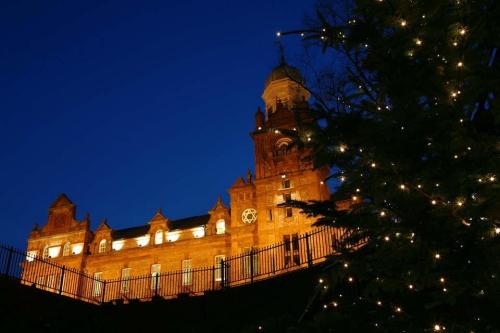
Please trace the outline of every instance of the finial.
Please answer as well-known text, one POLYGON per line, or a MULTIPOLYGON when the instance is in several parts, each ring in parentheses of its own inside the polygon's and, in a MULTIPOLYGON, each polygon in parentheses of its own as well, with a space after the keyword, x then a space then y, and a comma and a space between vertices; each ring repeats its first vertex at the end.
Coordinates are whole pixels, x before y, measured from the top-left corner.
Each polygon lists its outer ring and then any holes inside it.
POLYGON ((278 39, 276 42, 278 49, 279 49, 280 61, 279 65, 282 66, 286 64, 286 61, 284 51, 283 44, 282 46, 281 40, 278 39))
POLYGON ((252 179, 252 174, 250 169, 249 168, 247 172, 246 181, 247 183, 251 183, 252 179))

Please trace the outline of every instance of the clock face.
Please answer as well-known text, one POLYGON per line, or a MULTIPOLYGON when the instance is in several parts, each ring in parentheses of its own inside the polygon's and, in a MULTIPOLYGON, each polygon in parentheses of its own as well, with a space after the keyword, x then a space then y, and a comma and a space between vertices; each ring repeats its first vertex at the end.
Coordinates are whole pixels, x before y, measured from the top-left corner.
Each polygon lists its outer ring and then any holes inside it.
POLYGON ((257 213, 256 209, 252 208, 248 208, 244 210, 242 214, 242 222, 246 224, 250 224, 255 222, 257 219, 257 213))

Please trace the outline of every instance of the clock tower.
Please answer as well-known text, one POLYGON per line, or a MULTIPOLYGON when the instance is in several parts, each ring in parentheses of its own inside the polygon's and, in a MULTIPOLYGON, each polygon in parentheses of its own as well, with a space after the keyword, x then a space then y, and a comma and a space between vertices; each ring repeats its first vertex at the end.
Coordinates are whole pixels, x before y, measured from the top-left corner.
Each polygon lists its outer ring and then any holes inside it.
POLYGON ((284 134, 287 130, 296 130, 298 119, 305 122, 311 121, 308 102, 310 95, 303 85, 304 80, 299 70, 287 64, 282 57, 281 63, 273 69, 266 81, 262 97, 265 105, 264 113, 259 107, 255 115, 255 130, 250 134, 254 142, 255 166, 255 177, 249 171, 245 179, 239 178, 229 190, 231 201, 231 234, 233 250, 245 251, 254 246, 263 246, 288 240, 292 246, 294 237, 310 230, 315 220, 305 216, 296 209, 277 206, 288 200, 323 200, 328 198, 330 193, 323 180, 328 174, 328 169, 314 169, 308 149, 301 149, 294 143, 292 138, 284 134))

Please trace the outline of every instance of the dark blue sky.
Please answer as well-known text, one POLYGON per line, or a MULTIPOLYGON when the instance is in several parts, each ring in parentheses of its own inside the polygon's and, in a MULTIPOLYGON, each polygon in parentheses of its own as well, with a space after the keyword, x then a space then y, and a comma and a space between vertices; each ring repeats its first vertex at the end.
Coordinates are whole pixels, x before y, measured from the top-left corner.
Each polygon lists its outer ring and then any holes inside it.
MULTIPOLYGON (((253 165, 252 143, 248 134, 253 128, 254 113, 260 101, 264 80, 278 60, 275 42, 275 31, 302 27, 305 13, 312 11, 314 2, 301 0, 205 1, 19 1, 0 2, 0 242, 23 248, 33 223, 45 224, 49 204, 63 191, 78 205, 78 218, 90 211, 93 228, 105 217, 116 228, 147 223, 159 207, 171 219, 207 213, 221 193, 227 203, 227 190, 236 178, 253 165)), ((300 50, 292 44, 289 49, 292 56, 300 50)))

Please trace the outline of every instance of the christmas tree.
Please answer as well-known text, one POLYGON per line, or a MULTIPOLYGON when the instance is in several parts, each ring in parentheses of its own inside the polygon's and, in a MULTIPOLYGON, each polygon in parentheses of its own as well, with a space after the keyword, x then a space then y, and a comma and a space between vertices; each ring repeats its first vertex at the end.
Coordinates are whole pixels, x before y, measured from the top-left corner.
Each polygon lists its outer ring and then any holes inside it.
POLYGON ((332 171, 330 181, 338 181, 338 187, 330 200, 325 202, 291 202, 306 214, 319 218, 318 223, 343 228, 346 236, 318 284, 322 291, 311 307, 316 328, 338 332, 354 331, 409 332, 498 332, 500 328, 500 206, 499 184, 500 118, 498 100, 500 77, 497 48, 500 44, 500 7, 497 0, 355 0, 342 8, 322 3, 318 6, 316 23, 306 29, 278 34, 282 37, 289 34, 321 46, 324 57, 337 57, 342 65, 335 69, 335 85, 323 85, 323 91, 311 91, 316 98, 313 112, 318 122, 300 128, 299 142, 311 149, 316 166, 329 165, 332 171), (350 210, 336 210, 338 200, 351 200, 350 210), (335 97, 325 100, 318 96, 335 97))

